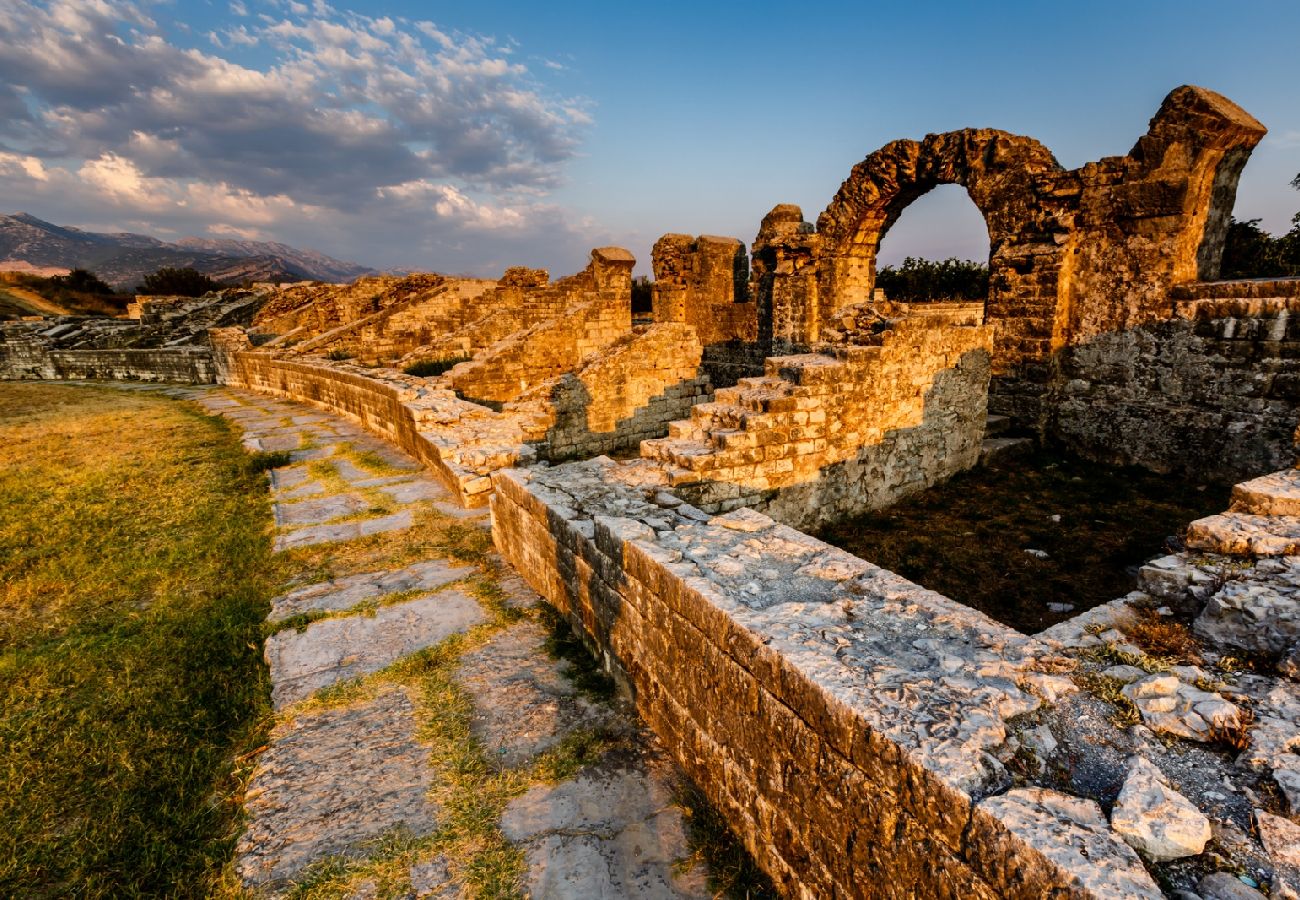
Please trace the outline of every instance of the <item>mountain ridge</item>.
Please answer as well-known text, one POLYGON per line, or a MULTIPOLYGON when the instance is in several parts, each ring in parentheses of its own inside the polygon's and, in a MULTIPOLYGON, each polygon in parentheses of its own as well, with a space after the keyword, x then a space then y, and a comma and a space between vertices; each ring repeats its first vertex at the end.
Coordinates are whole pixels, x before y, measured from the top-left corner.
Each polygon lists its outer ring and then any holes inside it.
POLYGON ((132 232, 94 232, 48 222, 24 211, 10 215, 0 215, 0 271, 8 266, 39 268, 87 268, 118 289, 130 290, 140 283, 144 276, 162 267, 192 267, 219 281, 231 283, 247 281, 303 281, 348 282, 377 271, 359 264, 343 261, 312 250, 302 250, 283 243, 191 237, 172 242, 132 232))

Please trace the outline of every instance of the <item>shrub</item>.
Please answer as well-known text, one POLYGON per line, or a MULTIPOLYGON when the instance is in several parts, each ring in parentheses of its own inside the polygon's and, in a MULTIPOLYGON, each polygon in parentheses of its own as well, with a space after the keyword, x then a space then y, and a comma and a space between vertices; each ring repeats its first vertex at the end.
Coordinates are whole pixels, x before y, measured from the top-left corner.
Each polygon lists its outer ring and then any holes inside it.
POLYGON ((329 351, 326 355, 327 360, 340 361, 355 358, 355 353, 346 349, 338 348, 329 351))
POLYGON ((938 261, 907 257, 900 267, 886 267, 877 271, 876 286, 883 289, 888 299, 901 302, 923 302, 941 300, 982 300, 988 295, 989 275, 988 265, 954 258, 938 261))
POLYGON ((419 360, 404 367, 403 372, 409 375, 419 377, 431 377, 440 375, 462 362, 468 361, 471 357, 461 356, 438 360, 419 360))
POLYGON ((191 267, 181 268, 163 267, 144 278, 142 284, 137 287, 137 293, 151 295, 198 297, 206 293, 222 289, 223 285, 191 267))
POLYGON ((97 295, 114 295, 114 289, 93 273, 84 269, 74 268, 67 275, 50 277, 49 284, 69 291, 97 295))

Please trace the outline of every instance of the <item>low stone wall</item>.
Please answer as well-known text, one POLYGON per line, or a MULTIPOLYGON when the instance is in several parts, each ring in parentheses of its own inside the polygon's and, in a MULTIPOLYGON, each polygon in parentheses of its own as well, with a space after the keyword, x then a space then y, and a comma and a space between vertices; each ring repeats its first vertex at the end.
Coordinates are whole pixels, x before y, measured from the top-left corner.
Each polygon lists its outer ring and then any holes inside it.
POLYGON ((490 473, 505 466, 530 464, 536 456, 517 420, 460 399, 445 389, 424 387, 421 380, 390 371, 382 378, 341 367, 287 360, 265 353, 252 352, 240 345, 244 335, 215 332, 213 338, 222 383, 309 403, 345 416, 401 447, 428 467, 449 488, 464 507, 484 506, 491 488, 490 473))
POLYGON ((1137 464, 1154 470, 1222 481, 1242 480, 1294 462, 1293 436, 1300 419, 1300 314, 1300 297, 1216 297, 1180 301, 1177 318, 1103 335, 1061 351, 1040 426, 1046 437, 1087 458, 1114 464, 1137 464))
POLYGON ((140 349, 52 350, 41 342, 0 341, 0 380, 107 380, 157 382, 212 383, 216 382, 216 370, 210 350, 192 348, 140 349))
POLYGON ((542 453, 553 460, 587 457, 639 446, 641 440, 665 436, 670 422, 689 416, 693 406, 710 398, 712 392, 708 377, 699 373, 702 349, 692 326, 670 323, 637 328, 579 370, 545 382, 504 407, 503 412, 525 415, 544 428, 542 453))
POLYGON ((747 509, 713 518, 671 496, 661 470, 642 461, 622 465, 601 459, 544 469, 494 474, 493 533, 497 548, 543 596, 578 623, 634 698, 638 710, 787 897, 1065 898, 1157 898, 1162 895, 1133 852, 1110 831, 1096 803, 1037 789, 1008 789, 1006 774, 990 754, 1007 739, 1007 720, 1037 708, 1061 679, 1042 673, 1052 665, 1043 646, 967 608, 747 509))
POLYGON ((795 527, 812 528, 844 516, 882 507, 976 464, 985 427, 991 331, 983 326, 956 326, 922 317, 898 322, 877 337, 878 345, 835 348, 832 353, 769 358, 766 377, 742 379, 736 387, 717 390, 714 402, 694 406, 691 421, 673 424, 667 438, 643 443, 642 455, 668 463, 675 487, 685 499, 713 513, 749 505, 795 527))

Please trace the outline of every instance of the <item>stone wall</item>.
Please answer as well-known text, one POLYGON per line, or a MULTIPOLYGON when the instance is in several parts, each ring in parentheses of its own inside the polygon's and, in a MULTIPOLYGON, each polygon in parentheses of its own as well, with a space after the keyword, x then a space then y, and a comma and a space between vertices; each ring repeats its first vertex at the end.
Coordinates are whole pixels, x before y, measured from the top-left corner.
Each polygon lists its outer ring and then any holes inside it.
POLYGON ((50 350, 43 348, 14 348, 0 339, 0 380, 107 380, 153 382, 214 383, 216 379, 212 354, 208 350, 192 348, 79 350, 50 350))
POLYGON ((982 615, 747 509, 713 518, 671 496, 661 470, 642 462, 620 465, 602 459, 545 469, 494 474, 493 533, 496 546, 533 587, 578 624, 635 699, 637 709, 787 897, 1071 898, 1156 898, 1163 896, 1132 851, 1110 831, 1096 803, 1041 790, 1006 790, 1005 772, 990 754, 1008 738, 1007 720, 1036 709, 1056 684, 1045 648, 982 615))
POLYGON ((312 404, 348 417, 369 430, 397 444, 429 468, 465 507, 485 506, 491 486, 489 473, 505 466, 530 464, 537 457, 517 419, 459 399, 449 390, 428 386, 421 380, 392 371, 364 372, 347 365, 300 362, 250 350, 246 335, 234 329, 214 331, 212 338, 220 382, 312 404))
POLYGON ((749 274, 748 257, 742 242, 734 238, 703 235, 697 238, 681 234, 668 234, 661 237, 652 248, 653 284, 653 318, 656 323, 683 323, 694 328, 701 343, 706 346, 733 341, 753 341, 757 339, 758 323, 755 304, 750 301, 748 286, 749 274))
POLYGON ((908 205, 938 184, 962 183, 985 218, 990 238, 990 287, 985 321, 995 325, 994 372, 1042 381, 1044 364, 1054 351, 1104 333, 1167 318, 1169 291, 1176 284, 1217 277, 1223 242, 1241 168, 1267 129, 1232 102, 1204 88, 1185 86, 1172 90, 1131 152, 1066 171, 1040 142, 993 129, 968 129, 889 143, 858 164, 818 220, 815 233, 782 206, 783 235, 759 239, 755 247, 755 272, 789 270, 786 280, 814 266, 816 280, 799 279, 799 290, 773 295, 777 335, 781 337, 782 305, 789 305, 792 333, 815 341, 818 316, 871 298, 879 240, 908 205), (760 266, 760 250, 776 260, 760 266))
POLYGON ((712 396, 708 377, 700 374, 701 347, 693 328, 687 325, 670 323, 636 328, 578 370, 540 384, 505 406, 503 412, 525 416, 540 431, 534 435, 545 442, 540 452, 550 459, 582 458, 637 447, 642 440, 666 435, 670 422, 689 416, 692 406, 712 396))
MULTIPOLYGON (((1209 285, 1184 292, 1210 295, 1180 302, 1177 318, 1101 335, 1063 350, 1056 361, 1039 428, 1044 436, 1087 458, 1114 464, 1137 464, 1153 470, 1221 481, 1250 478, 1294 462, 1293 439, 1300 413, 1300 281, 1268 287, 1274 298, 1212 297, 1235 289, 1209 285), (1275 296, 1289 290, 1291 297, 1275 296)), ((1259 291, 1265 283, 1244 283, 1237 291, 1259 291)), ((1009 405, 1011 398, 995 395, 994 407, 1009 405)))
POLYGON ((494 288, 496 282, 468 279, 448 279, 430 289, 420 291, 405 299, 387 305, 375 312, 345 323, 293 346, 294 353, 321 352, 333 349, 346 350, 359 359, 374 362, 396 359, 429 342, 439 335, 460 329, 483 314, 480 298, 494 288))
POLYGON ((976 464, 985 426, 991 333, 987 327, 946 325, 940 320, 904 319, 876 337, 876 345, 837 347, 827 353, 769 358, 765 377, 742 379, 736 387, 717 389, 713 402, 694 406, 690 421, 672 424, 668 438, 644 442, 641 455, 668 463, 675 488, 684 498, 711 512, 751 506, 795 527, 812 528, 841 517, 884 506, 976 464))
MULTIPOLYGON (((524 331, 569 315, 575 310, 599 299, 606 301, 611 321, 624 321, 617 309, 627 307, 626 322, 619 332, 624 333, 631 327, 631 273, 636 259, 627 251, 616 246, 592 249, 590 264, 581 272, 549 283, 547 271, 522 268, 509 268, 495 289, 484 294, 476 305, 481 315, 458 328, 436 336, 425 345, 408 353, 403 361, 438 360, 473 357, 524 331)), ((497 396, 483 398, 499 401, 497 396)))

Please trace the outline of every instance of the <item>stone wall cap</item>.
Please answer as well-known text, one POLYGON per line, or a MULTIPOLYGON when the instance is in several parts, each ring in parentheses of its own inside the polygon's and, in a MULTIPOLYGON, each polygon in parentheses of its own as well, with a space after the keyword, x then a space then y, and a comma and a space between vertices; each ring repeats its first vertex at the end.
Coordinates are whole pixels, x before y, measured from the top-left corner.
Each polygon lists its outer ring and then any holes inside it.
POLYGON ((591 251, 592 258, 608 263, 624 263, 635 264, 636 260, 635 256, 629 251, 623 248, 610 246, 596 248, 591 251))

